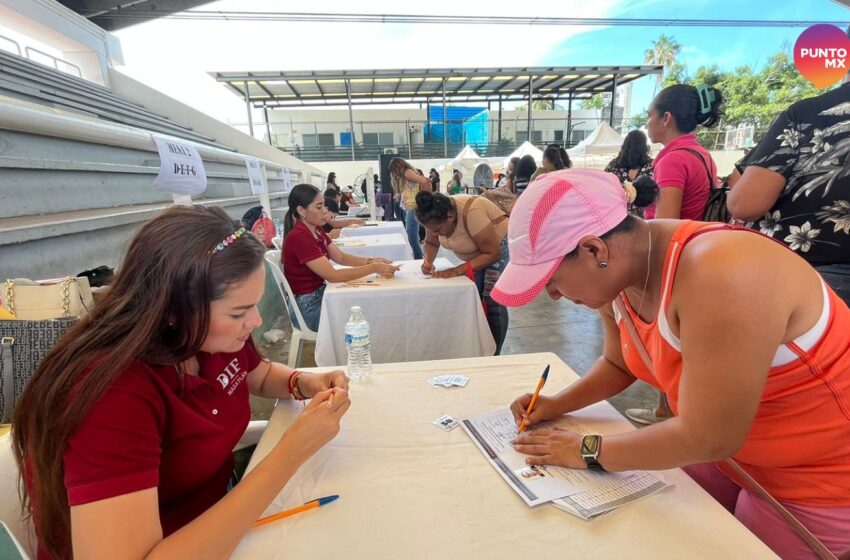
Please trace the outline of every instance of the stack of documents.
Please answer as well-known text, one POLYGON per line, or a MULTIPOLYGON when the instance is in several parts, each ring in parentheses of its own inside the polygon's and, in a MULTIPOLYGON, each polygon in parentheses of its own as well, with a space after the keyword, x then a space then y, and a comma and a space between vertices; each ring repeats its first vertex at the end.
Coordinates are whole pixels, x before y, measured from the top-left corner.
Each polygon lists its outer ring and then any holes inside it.
MULTIPOLYGON (((527 456, 516 451, 511 442, 517 435, 517 427, 510 410, 499 410, 464 420, 461 424, 466 432, 490 463, 530 507, 551 502, 555 507, 586 520, 599 516, 650 495, 666 487, 666 483, 655 475, 644 471, 636 471, 612 473, 599 471, 581 470, 552 466, 526 464, 527 456)), ((579 433, 592 433, 572 417, 566 417, 555 424, 543 424, 539 427, 560 427, 579 433)))

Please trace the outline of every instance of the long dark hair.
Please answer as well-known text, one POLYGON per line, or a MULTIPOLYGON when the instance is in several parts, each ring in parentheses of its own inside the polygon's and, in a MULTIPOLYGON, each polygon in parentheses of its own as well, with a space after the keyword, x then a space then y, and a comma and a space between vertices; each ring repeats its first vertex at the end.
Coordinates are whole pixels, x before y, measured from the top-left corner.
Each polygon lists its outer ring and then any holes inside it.
POLYGON ((529 154, 522 156, 516 166, 515 179, 529 179, 533 175, 537 168, 534 158, 529 154))
POLYGON ((564 163, 561 156, 559 146, 555 145, 548 145, 545 149, 543 153, 543 157, 547 159, 551 164, 555 170, 560 170, 565 168, 564 163))
POLYGON ((507 175, 509 179, 513 179, 516 175, 516 171, 518 167, 521 158, 517 156, 513 156, 508 164, 507 175), (513 171, 510 171, 510 164, 514 165, 513 171))
POLYGON ((318 188, 310 184, 298 184, 292 188, 288 197, 288 209, 284 217, 284 238, 293 229, 298 218, 297 207, 307 208, 321 192, 318 188))
POLYGON ((146 223, 132 240, 120 268, 101 299, 43 359, 16 407, 12 435, 14 453, 24 485, 21 497, 23 511, 32 515, 40 543, 54 559, 71 557, 70 511, 64 480, 63 457, 70 439, 95 404, 135 359, 156 366, 174 364, 182 375, 182 364, 198 352, 207 336, 210 320, 210 303, 224 296, 230 287, 242 281, 263 264, 265 248, 252 234, 246 233, 220 251, 212 252, 215 247, 242 226, 219 208, 175 206, 166 210, 146 223))
POLYGON ((616 159, 616 163, 617 167, 627 169, 639 169, 652 161, 646 135, 642 130, 632 130, 626 136, 616 159))
POLYGON ((690 133, 699 125, 709 128, 718 123, 722 115, 722 108, 723 98, 721 92, 713 87, 697 88, 691 85, 683 84, 677 84, 668 87, 659 92, 652 103, 660 117, 668 111, 675 119, 677 129, 683 133, 690 133), (706 110, 702 112, 703 102, 706 101, 706 110), (701 95, 705 95, 707 99, 701 100, 701 95), (713 96, 713 100, 708 98, 713 96))
POLYGON ((454 205, 451 198, 441 193, 433 193, 426 191, 421 191, 416 194, 415 200, 416 204, 416 218, 420 224, 427 225, 432 225, 445 223, 448 219, 450 211, 454 209, 454 205))

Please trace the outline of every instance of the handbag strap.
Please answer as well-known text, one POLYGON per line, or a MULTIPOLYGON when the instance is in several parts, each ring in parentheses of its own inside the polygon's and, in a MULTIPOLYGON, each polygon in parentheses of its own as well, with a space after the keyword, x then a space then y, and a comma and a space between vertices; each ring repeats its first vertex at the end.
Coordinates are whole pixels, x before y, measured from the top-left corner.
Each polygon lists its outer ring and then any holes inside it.
POLYGON ((2 415, 0 415, 0 423, 8 423, 11 418, 11 413, 13 408, 14 396, 14 379, 12 349, 15 339, 10 336, 5 336, 0 339, 0 376, 2 376, 2 394, 3 400, 2 415))
MULTIPOLYGON (((774 498, 742 467, 734 459, 730 458, 724 462, 753 489, 772 506, 777 512, 818 555, 823 560, 837 560, 835 555, 779 502, 774 498)), ((654 374, 653 363, 642 340, 638 335, 634 322, 627 310, 621 294, 614 299, 614 304, 628 332, 633 345, 647 368, 654 374)))
MULTIPOLYGON (((461 216, 465 230, 469 233, 467 218, 476 197, 472 196, 467 201, 464 205, 462 209, 461 216)), ((490 224, 494 226, 508 219, 507 215, 503 213, 502 215, 492 220, 491 220, 490 224)))
POLYGON ((16 315, 15 303, 14 294, 14 284, 11 279, 7 279, 4 285, 5 289, 5 303, 10 313, 14 316, 16 315))
POLYGON ((702 155, 697 151, 693 149, 689 148, 679 148, 672 151, 686 151, 697 157, 702 163, 707 175, 710 191, 714 191, 717 187, 713 178, 710 170, 707 163, 702 155))

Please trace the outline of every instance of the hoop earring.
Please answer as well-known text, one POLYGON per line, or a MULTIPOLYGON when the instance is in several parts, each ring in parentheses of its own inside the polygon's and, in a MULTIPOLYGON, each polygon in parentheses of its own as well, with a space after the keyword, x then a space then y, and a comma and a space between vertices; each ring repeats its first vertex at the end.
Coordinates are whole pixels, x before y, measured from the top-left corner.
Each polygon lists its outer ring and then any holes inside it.
POLYGON ((603 261, 598 264, 598 268, 603 269, 607 269, 608 267, 608 263, 603 261))

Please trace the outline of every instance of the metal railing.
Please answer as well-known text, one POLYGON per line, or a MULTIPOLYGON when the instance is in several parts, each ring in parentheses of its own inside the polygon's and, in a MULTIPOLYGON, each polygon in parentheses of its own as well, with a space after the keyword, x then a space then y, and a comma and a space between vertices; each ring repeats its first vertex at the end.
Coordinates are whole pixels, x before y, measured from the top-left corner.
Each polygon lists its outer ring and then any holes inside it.
POLYGON ((52 67, 57 70, 70 74, 76 75, 77 77, 82 78, 82 72, 79 66, 56 57, 50 54, 35 48, 27 46, 25 50, 26 54, 26 58, 52 67), (50 64, 46 64, 31 55, 34 53, 46 59, 52 63, 50 64))
POLYGON ((21 57, 21 50, 20 46, 17 41, 3 35, 0 35, 0 49, 5 50, 9 52, 14 52, 3 46, 7 44, 13 45, 15 49, 14 53, 21 57))
MULTIPOLYGON (((407 159, 441 159, 445 157, 445 147, 450 157, 460 152, 467 144, 461 143, 450 143, 446 146, 441 142, 431 142, 427 143, 374 145, 359 145, 354 147, 355 156, 357 160, 377 160, 381 154, 393 153, 407 159)), ((284 147, 277 146, 279 149, 304 161, 352 161, 352 146, 284 147)), ((516 150, 523 142, 499 142, 501 143, 468 144, 482 157, 506 157, 516 150)), ((542 150, 551 142, 531 142, 542 150)), ((575 143, 567 143, 566 148, 572 147, 575 143)))

